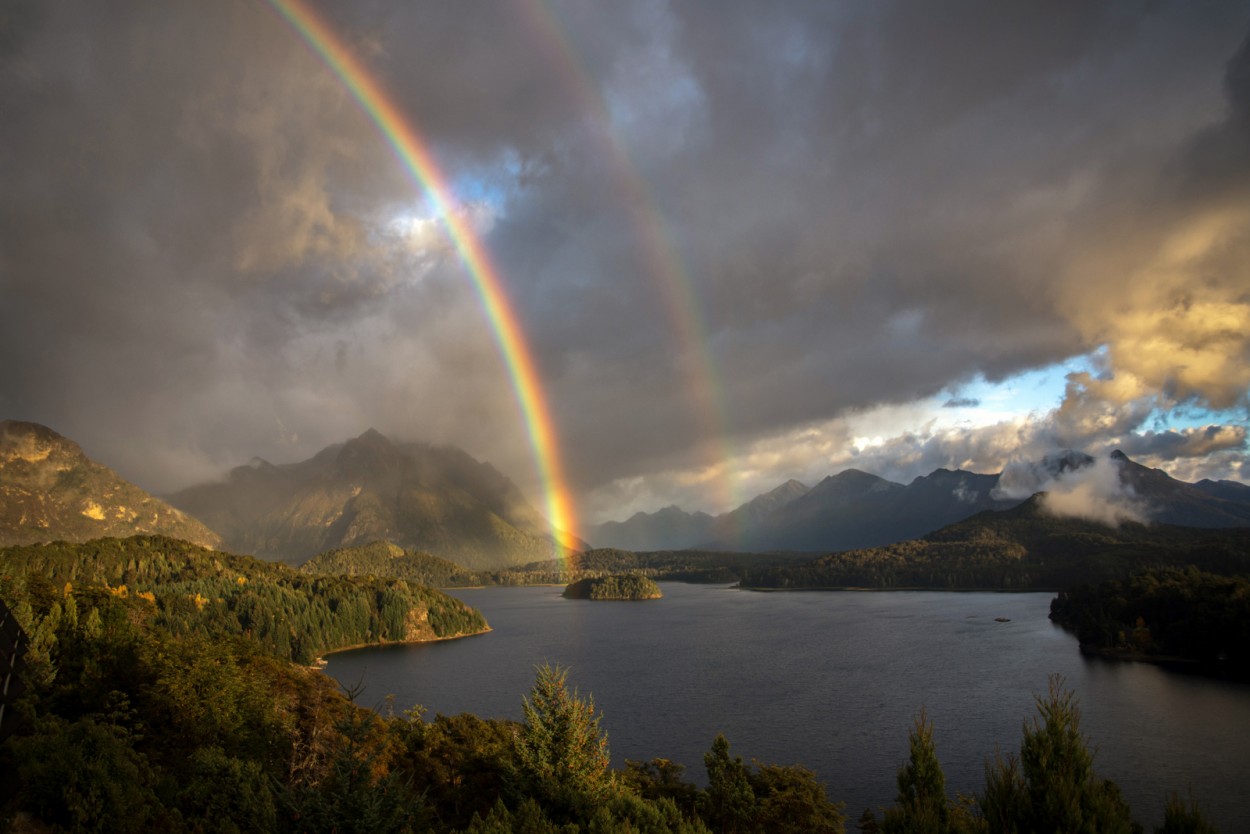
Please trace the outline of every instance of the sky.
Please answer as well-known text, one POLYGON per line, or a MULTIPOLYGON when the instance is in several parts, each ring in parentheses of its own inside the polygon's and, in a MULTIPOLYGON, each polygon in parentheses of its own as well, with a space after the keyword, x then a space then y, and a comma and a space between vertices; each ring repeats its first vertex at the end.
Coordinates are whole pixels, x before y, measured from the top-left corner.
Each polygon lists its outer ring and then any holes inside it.
MULTIPOLYGON (((904 483, 940 467, 992 472, 1066 448, 1101 455, 1114 449, 1184 479, 1250 479, 1246 440, 1250 383, 1250 7, 1242 2, 993 3, 501 0, 475 3, 361 1, 311 4, 422 136, 450 184, 450 203, 490 254, 534 356, 570 494, 583 526, 669 505, 718 513, 794 477, 810 485, 851 466, 904 483)), ((161 494, 217 477, 254 457, 290 463, 373 427, 398 440, 455 444, 511 476, 541 507, 540 471, 494 330, 433 201, 342 82, 270 4, 256 0, 5 0, 0 9, 0 417, 46 423, 136 484, 161 494)))

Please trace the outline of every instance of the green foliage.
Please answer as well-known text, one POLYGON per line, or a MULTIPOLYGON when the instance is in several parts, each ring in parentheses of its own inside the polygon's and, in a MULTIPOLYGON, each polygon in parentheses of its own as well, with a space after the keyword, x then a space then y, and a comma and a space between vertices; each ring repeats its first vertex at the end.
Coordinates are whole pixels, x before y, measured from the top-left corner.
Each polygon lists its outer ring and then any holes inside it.
POLYGON ((1155 834, 1218 834, 1217 829, 1204 817, 1195 801, 1191 799, 1188 803, 1182 800, 1178 794, 1172 792, 1165 808, 1164 824, 1155 828, 1155 834))
POLYGON ((571 822, 560 827, 550 821, 539 804, 530 798, 523 799, 515 812, 509 810, 502 800, 498 800, 486 816, 475 815, 471 823, 465 830, 465 834, 578 834, 581 830, 577 824, 571 822))
POLYGON ((193 831, 218 832, 225 834, 264 834, 277 828, 277 813, 270 781, 257 761, 232 757, 216 746, 204 746, 190 754, 187 780, 177 791, 176 802, 189 829, 193 831))
POLYGON ((40 720, 33 734, 11 740, 14 767, 21 780, 20 802, 42 820, 73 831, 94 832, 145 832, 157 828, 167 816, 156 795, 157 775, 145 756, 135 748, 133 736, 125 729, 88 716, 71 721, 50 715, 40 720))
POLYGON ((747 772, 747 768, 740 757, 731 757, 729 753, 729 743, 723 735, 718 735, 714 741, 711 750, 703 756, 709 781, 708 788, 699 796, 698 807, 700 815, 714 830, 728 834, 753 831, 756 798, 747 772))
POLYGON ((292 785, 282 797, 285 815, 293 830, 310 834, 373 834, 377 832, 411 832, 417 829, 420 798, 402 776, 384 766, 382 750, 369 738, 371 731, 382 730, 374 718, 363 715, 352 707, 346 705, 337 727, 340 739, 329 755, 329 764, 324 773, 317 773, 292 785))
POLYGON ((756 765, 754 769, 748 767, 740 757, 731 756, 728 740, 719 734, 704 757, 709 786, 697 796, 697 809, 704 822, 714 831, 730 833, 789 831, 818 832, 822 834, 841 834, 845 828, 843 805, 829 800, 825 790, 811 771, 799 766, 756 765))
POLYGON ((402 748, 394 763, 412 777, 414 785, 421 786, 427 804, 441 825, 454 829, 465 828, 474 817, 487 818, 492 814, 492 808, 504 793, 508 775, 515 772, 514 737, 518 728, 511 722, 484 719, 466 713, 453 716, 438 715, 433 722, 425 723, 414 716, 393 721, 393 732, 400 736, 402 748))
POLYGON ((317 555, 300 566, 300 573, 342 575, 356 577, 381 577, 402 579, 408 582, 436 588, 461 587, 485 584, 485 575, 467 570, 451 561, 420 551, 409 551, 387 541, 377 541, 364 545, 334 549, 317 555))
POLYGON ((77 620, 77 612, 71 608, 81 595, 111 595, 128 605, 129 616, 172 634, 203 637, 246 636, 270 651, 301 664, 311 664, 319 654, 339 648, 386 642, 438 639, 481 632, 489 628, 479 612, 440 592, 396 579, 351 578, 303 574, 281 565, 209 550, 187 543, 159 537, 141 536, 128 539, 103 539, 81 544, 58 543, 8 548, 0 552, 0 583, 14 606, 26 603, 25 616, 32 621, 32 648, 36 658, 45 655, 62 618, 77 620))
POLYGON ((583 579, 568 585, 563 592, 563 597, 577 599, 604 600, 645 600, 662 598, 662 592, 656 583, 649 578, 639 575, 612 575, 604 577, 583 579))
POLYGON ((1072 692, 1064 688, 1062 677, 1051 676, 1047 697, 1036 698, 1038 714, 1030 724, 1025 723, 1019 760, 1001 760, 987 770, 986 792, 979 801, 991 831, 1053 831, 1077 834, 1130 834, 1137 829, 1115 783, 1096 777, 1093 771, 1093 756, 1080 729, 1080 712, 1072 692))
POLYGON ((646 763, 626 760, 626 770, 621 778, 623 786, 630 791, 645 799, 652 800, 668 799, 672 801, 684 814, 693 815, 696 810, 696 798, 698 793, 694 784, 686 781, 682 778, 685 770, 684 766, 664 758, 657 757, 646 763))
POLYGON ((617 790, 612 775, 608 770, 609 758, 607 736, 600 729, 601 716, 595 715, 593 697, 581 698, 576 690, 570 693, 567 684, 567 669, 545 665, 537 669, 535 683, 528 698, 523 699, 524 725, 515 736, 516 774, 517 782, 525 795, 536 797, 555 808, 570 812, 605 800, 617 790))
POLYGON ((919 538, 886 546, 834 553, 803 564, 747 570, 740 581, 743 587, 766 589, 807 588, 898 588, 1032 590, 1064 588, 1083 582, 1124 579, 1143 570, 1192 565, 1220 575, 1250 574, 1250 529, 1204 529, 1127 523, 1115 529, 1092 522, 1057 518, 1040 511, 1032 501, 1010 511, 982 513, 919 538))
POLYGON ((1059 594, 1051 604, 1051 618, 1077 633, 1083 650, 1150 658, 1176 658, 1196 661, 1212 672, 1250 680, 1250 579, 1243 577, 1222 577, 1193 568, 1149 571, 1126 579, 1077 586, 1059 594))
POLYGON ((753 829, 765 832, 788 830, 810 832, 814 834, 841 834, 846 829, 842 803, 830 802, 824 788, 811 771, 799 766, 760 765, 755 773, 749 777, 756 800, 753 829))
POLYGON ((898 794, 895 807, 886 811, 881 831, 891 834, 897 832, 914 832, 918 834, 945 834, 953 829, 945 788, 945 777, 937 757, 933 737, 933 726, 922 709, 909 735, 909 761, 899 769, 897 777, 898 794))

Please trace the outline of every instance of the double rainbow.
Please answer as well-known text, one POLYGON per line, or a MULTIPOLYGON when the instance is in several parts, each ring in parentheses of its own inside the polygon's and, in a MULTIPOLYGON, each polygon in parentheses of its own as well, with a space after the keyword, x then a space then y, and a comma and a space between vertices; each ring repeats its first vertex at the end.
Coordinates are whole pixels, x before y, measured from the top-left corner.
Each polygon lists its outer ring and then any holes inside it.
POLYGON ((280 14, 347 88, 394 149, 401 162, 422 189, 441 218, 458 253, 466 267, 492 329, 524 419, 538 472, 543 485, 547 516, 560 559, 565 557, 576 535, 576 519, 556 445, 555 427, 535 364, 518 317, 506 293, 501 277, 480 237, 461 214, 454 210, 451 189, 421 134, 369 72, 305 0, 268 0, 269 4, 280 14))

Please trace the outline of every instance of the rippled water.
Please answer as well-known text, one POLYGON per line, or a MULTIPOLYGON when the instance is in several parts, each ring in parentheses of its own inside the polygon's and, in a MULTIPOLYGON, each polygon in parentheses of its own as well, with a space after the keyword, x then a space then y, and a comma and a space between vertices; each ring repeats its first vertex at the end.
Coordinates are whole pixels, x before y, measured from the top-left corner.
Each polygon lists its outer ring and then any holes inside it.
POLYGON ((1148 665, 1082 658, 1074 638, 1049 623, 1049 594, 812 592, 750 593, 719 587, 665 583, 663 600, 629 603, 562 600, 559 587, 461 590, 454 594, 483 611, 495 630, 487 635, 443 643, 359 650, 330 656, 327 672, 346 685, 363 684, 362 704, 376 707, 393 694, 397 710, 419 702, 433 713, 471 712, 486 717, 521 718, 521 699, 533 682, 534 666, 546 662, 571 667, 570 680, 602 710, 615 766, 661 755, 687 765, 689 778, 703 782, 702 756, 718 732, 725 732, 734 754, 768 763, 806 765, 816 772, 851 815, 893 802, 896 770, 907 755, 907 731, 922 705, 936 726, 935 739, 950 791, 975 792, 983 786, 985 761, 997 751, 1018 751, 1023 718, 1033 715, 1033 695, 1045 691, 1048 673, 1061 673, 1081 701, 1084 731, 1098 749, 1096 770, 1119 783, 1139 822, 1159 823, 1167 792, 1190 790, 1223 832, 1250 830, 1250 687, 1170 673, 1148 665))

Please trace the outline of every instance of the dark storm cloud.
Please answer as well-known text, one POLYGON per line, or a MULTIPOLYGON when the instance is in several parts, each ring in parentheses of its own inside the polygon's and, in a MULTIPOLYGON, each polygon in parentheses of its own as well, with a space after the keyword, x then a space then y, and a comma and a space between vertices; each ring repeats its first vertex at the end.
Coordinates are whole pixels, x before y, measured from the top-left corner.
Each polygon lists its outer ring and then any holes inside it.
MULTIPOLYGON (((1068 401, 1043 428, 955 436, 921 429, 860 454, 896 453, 912 467, 1002 459, 1016 446, 1136 431, 1154 407, 1228 405, 1244 397, 1246 357, 1247 47, 1250 13, 1238 4, 761 3, 393 3, 325 5, 326 16, 425 134, 489 245, 537 353, 574 485, 606 513, 615 500, 645 502, 655 472, 694 497, 715 477, 727 440, 762 484, 794 462, 783 441, 831 463, 849 456, 842 416, 940 394, 980 374, 991 381, 1106 345, 1107 374, 1074 381, 1068 401), (672 275, 689 281, 721 411, 710 416, 695 394, 704 365, 674 325, 672 275), (666 231, 660 245, 645 233, 648 216, 666 231)), ((501 360, 462 268, 436 224, 421 224, 421 194, 340 84, 263 2, 96 3, 13 3, 0 28, 0 354, 0 413, 47 422, 144 485, 169 490, 256 455, 291 460, 372 426, 399 437, 457 443, 532 486, 533 470, 501 360)))

